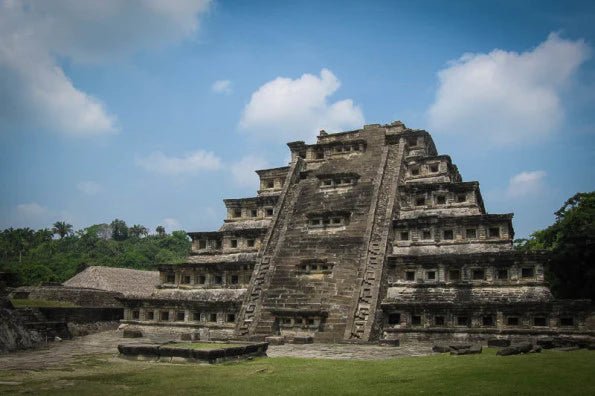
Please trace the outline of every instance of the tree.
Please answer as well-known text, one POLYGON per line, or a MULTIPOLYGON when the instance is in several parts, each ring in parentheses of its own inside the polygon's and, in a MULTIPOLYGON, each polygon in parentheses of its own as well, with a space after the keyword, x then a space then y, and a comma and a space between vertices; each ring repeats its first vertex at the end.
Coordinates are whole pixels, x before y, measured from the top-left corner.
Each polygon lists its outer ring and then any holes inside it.
POLYGON ((145 227, 141 225, 136 224, 129 228, 129 232, 130 236, 137 238, 143 237, 148 235, 148 229, 145 227))
POLYGON ((160 225, 156 227, 156 231, 159 236, 162 237, 166 235, 166 231, 164 227, 160 225))
POLYGON ((112 238, 117 241, 122 241, 127 239, 128 238, 129 230, 124 220, 115 219, 110 225, 112 230, 112 238))
POLYGON ((593 256, 595 241, 595 192, 578 193, 566 201, 562 207, 555 213, 556 217, 555 223, 547 228, 533 233, 529 239, 524 241, 516 241, 515 245, 517 249, 527 251, 545 249, 551 252, 551 260, 546 269, 546 274, 551 285, 552 291, 557 298, 589 298, 595 301, 595 261, 593 256))
POLYGON ((51 281, 62 282, 84 269, 84 265, 100 265, 135 268, 150 268, 162 263, 184 263, 190 251, 191 242, 184 231, 175 231, 168 235, 162 226, 159 230, 161 237, 131 238, 120 240, 124 235, 144 235, 146 228, 138 225, 128 228, 123 220, 116 219, 112 225, 98 224, 80 230, 66 237, 54 238, 53 230, 41 229, 36 231, 26 228, 0 230, 0 272, 8 272, 18 274, 18 285, 36 284, 51 281), (116 231, 116 239, 112 238, 112 230, 116 231))
POLYGON ((22 257, 29 249, 32 245, 34 238, 34 230, 27 228, 19 228, 14 230, 11 228, 10 238, 11 238, 14 248, 19 255, 19 263, 22 263, 22 257))
POLYGON ((112 228, 109 224, 103 223, 101 224, 96 224, 85 228, 84 233, 90 236, 94 236, 100 239, 107 240, 112 238, 112 228))
POLYGON ((54 274, 51 269, 46 266, 38 264, 25 264, 20 266, 18 270, 18 274, 21 282, 28 285, 38 285, 45 282, 55 281, 56 279, 54 274))
POLYGON ((72 225, 67 223, 63 221, 58 221, 53 224, 53 228, 52 229, 53 233, 59 235, 61 240, 62 239, 66 236, 72 233, 73 229, 72 225))

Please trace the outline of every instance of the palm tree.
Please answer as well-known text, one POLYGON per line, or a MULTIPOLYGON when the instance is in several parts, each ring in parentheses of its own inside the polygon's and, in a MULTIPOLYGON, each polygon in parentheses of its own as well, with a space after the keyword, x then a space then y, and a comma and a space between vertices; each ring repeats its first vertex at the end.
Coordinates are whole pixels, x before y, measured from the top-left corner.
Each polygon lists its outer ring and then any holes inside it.
POLYGON ((134 237, 139 238, 148 234, 148 229, 142 225, 136 224, 129 228, 129 234, 134 237))
POLYGON ((156 231, 159 236, 162 237, 166 235, 166 232, 164 227, 160 225, 156 227, 156 231))
POLYGON ((112 230, 112 239, 116 240, 117 241, 122 241, 127 239, 129 235, 129 229, 126 224, 125 221, 119 219, 115 219, 110 225, 112 230))
POLYGON ((73 226, 63 221, 58 221, 53 224, 52 232, 59 235, 61 239, 68 235, 72 233, 73 229, 73 226))

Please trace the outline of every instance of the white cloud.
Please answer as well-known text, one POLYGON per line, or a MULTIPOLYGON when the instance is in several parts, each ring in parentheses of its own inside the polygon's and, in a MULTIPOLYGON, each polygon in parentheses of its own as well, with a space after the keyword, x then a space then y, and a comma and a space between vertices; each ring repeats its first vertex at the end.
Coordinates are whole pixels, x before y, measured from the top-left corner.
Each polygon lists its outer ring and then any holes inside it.
POLYGON ((253 187, 258 189, 259 182, 259 178, 255 171, 269 167, 267 161, 260 157, 252 155, 244 157, 239 161, 232 164, 230 168, 233 178, 236 184, 241 187, 253 187))
POLYGON ((82 62, 102 63, 140 50, 162 45, 189 35, 197 29, 198 16, 208 10, 209 0, 178 0, 172 1, 144 0, 130 1, 108 0, 89 2, 74 0, 54 0, 50 2, 29 0, 0 0, 0 104, 0 123, 17 126, 25 125, 39 127, 71 135, 82 136, 113 133, 118 129, 116 117, 108 112, 99 100, 77 88, 64 72, 57 60, 59 56, 77 63, 82 62))
POLYGON ((304 74, 298 79, 279 77, 264 84, 253 93, 249 102, 245 108, 240 123, 240 128, 248 133, 265 138, 275 137, 280 140, 310 139, 316 136, 320 128, 329 131, 339 131, 363 126, 364 117, 360 108, 350 99, 341 100, 330 104, 327 99, 340 88, 340 82, 334 74, 328 69, 322 69, 319 76, 308 74, 304 74))
POLYGON ((95 195, 102 191, 102 187, 99 183, 92 181, 82 181, 77 184, 77 189, 81 192, 87 195, 95 195))
POLYGON ((29 227, 34 229, 50 227, 53 222, 56 221, 55 217, 57 217, 56 213, 46 207, 35 202, 29 202, 16 205, 14 212, 8 214, 7 218, 3 219, 3 223, 7 223, 6 226, 23 227, 29 227))
POLYGON ((568 84, 579 67, 590 55, 590 49, 583 40, 573 41, 563 39, 553 32, 545 41, 532 50, 521 53, 509 52, 497 49, 487 54, 466 54, 438 73, 439 85, 435 100, 428 112, 430 128, 437 133, 442 132, 470 136, 492 143, 501 144, 511 144, 546 137, 554 132, 560 125, 564 117, 564 109, 561 102, 561 93, 568 84))
POLYGON ((228 94, 232 92, 232 84, 230 80, 218 80, 213 83, 211 88, 213 92, 221 94, 228 94))
POLYGON ((34 202, 29 203, 18 204, 16 208, 18 214, 24 217, 29 219, 36 218, 47 215, 50 211, 46 208, 34 202))
POLYGON ((220 158, 213 153, 202 150, 197 150, 180 157, 169 157, 158 151, 153 153, 146 157, 136 159, 136 164, 148 171, 160 174, 169 175, 187 174, 196 173, 200 171, 211 171, 220 169, 222 166, 220 158))
POLYGON ((177 219, 173 218, 164 218, 161 223, 161 224, 166 230, 166 232, 170 233, 173 231, 181 230, 181 225, 179 221, 177 219))
POLYGON ((514 176, 510 179, 506 194, 510 198, 519 198, 531 195, 534 195, 544 191, 545 187, 544 180, 546 176, 546 172, 541 170, 536 171, 528 171, 522 172, 514 176))

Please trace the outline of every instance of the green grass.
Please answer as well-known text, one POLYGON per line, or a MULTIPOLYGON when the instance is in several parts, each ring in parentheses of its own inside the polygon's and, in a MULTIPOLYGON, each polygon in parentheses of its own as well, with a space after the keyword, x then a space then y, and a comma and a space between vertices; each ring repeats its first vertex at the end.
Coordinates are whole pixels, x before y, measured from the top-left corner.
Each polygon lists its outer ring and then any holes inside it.
POLYGON ((485 350, 481 355, 451 356, 447 354, 376 361, 299 359, 295 358, 260 358, 248 361, 218 365, 178 364, 147 362, 131 362, 108 356, 87 357, 69 366, 45 371, 0 372, 0 384, 4 381, 21 383, 17 385, 0 385, 0 394, 18 394, 22 393, 58 395, 156 395, 160 394, 235 395, 400 395, 418 394, 435 395, 595 395, 595 352, 584 350, 570 352, 546 351, 542 353, 504 357, 496 356, 495 350, 485 350))
POLYGON ((207 350, 211 350, 234 347, 243 346, 243 344, 218 343, 208 343, 194 342, 192 343, 189 342, 185 343, 175 343, 163 345, 167 347, 187 349, 207 350))
POLYGON ((11 299, 12 304, 16 308, 34 307, 37 308, 42 307, 46 308, 51 308, 60 307, 65 308, 80 307, 72 302, 60 301, 49 300, 31 299, 11 299))

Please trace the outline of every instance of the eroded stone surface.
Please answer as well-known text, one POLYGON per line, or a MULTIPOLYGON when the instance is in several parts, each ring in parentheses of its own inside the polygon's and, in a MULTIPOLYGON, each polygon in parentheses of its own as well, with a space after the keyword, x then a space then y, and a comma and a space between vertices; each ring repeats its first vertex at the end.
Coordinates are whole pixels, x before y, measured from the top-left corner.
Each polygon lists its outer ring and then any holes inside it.
POLYGON ((514 339, 538 335, 595 335, 595 329, 589 327, 592 308, 589 301, 555 301, 543 276, 548 254, 514 252, 512 214, 487 214, 478 182, 464 180, 449 155, 439 154, 428 131, 410 129, 399 121, 387 125, 371 124, 357 130, 337 133, 322 132, 313 145, 301 141, 288 143, 292 159, 288 167, 259 170, 260 187, 255 197, 224 200, 228 215, 219 231, 191 232, 192 253, 185 264, 160 266, 160 285, 150 298, 125 298, 125 323, 150 327, 177 327, 198 332, 201 339, 231 337, 257 340, 273 335, 299 340, 312 338, 313 342, 374 342, 379 340, 394 344, 457 340, 476 343, 497 337, 514 339))
MULTIPOLYGON (((9 355, 0 355, 0 370, 35 370, 59 367, 63 368, 71 364, 75 364, 78 359, 99 355, 110 355, 115 357, 119 354, 118 345, 124 343, 131 345, 152 345, 161 344, 173 340, 167 337, 150 335, 146 337, 135 339, 123 339, 121 330, 111 330, 69 340, 48 344, 47 348, 10 353, 9 355)), ((404 356, 418 356, 431 354, 431 344, 418 344, 405 347, 384 347, 369 345, 332 344, 318 344, 289 345, 270 345, 267 351, 268 357, 296 357, 330 359, 346 359, 373 360, 404 356)))

